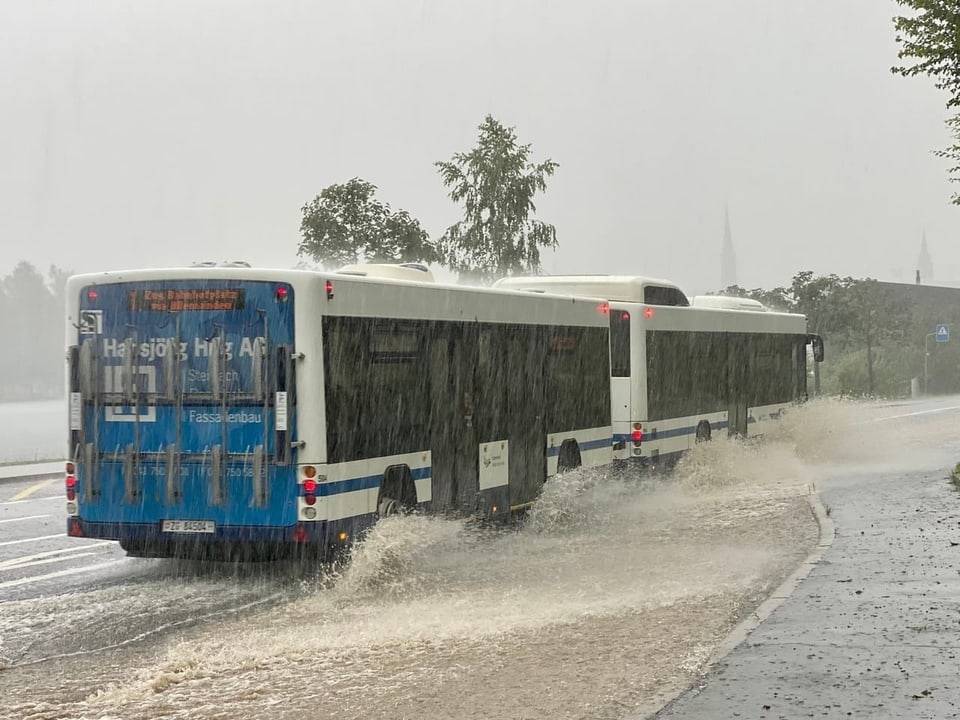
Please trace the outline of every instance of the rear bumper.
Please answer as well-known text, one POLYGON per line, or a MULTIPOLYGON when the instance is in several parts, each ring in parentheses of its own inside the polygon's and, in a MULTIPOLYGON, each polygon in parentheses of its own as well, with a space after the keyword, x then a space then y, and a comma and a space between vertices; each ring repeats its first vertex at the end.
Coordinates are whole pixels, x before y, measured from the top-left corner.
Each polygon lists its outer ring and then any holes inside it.
POLYGON ((214 533, 176 533, 162 532, 161 523, 94 522, 71 516, 67 521, 67 535, 120 541, 159 542, 177 544, 212 544, 233 543, 280 544, 288 543, 311 544, 324 544, 327 540, 327 522, 302 523, 279 527, 245 526, 219 526, 214 533))

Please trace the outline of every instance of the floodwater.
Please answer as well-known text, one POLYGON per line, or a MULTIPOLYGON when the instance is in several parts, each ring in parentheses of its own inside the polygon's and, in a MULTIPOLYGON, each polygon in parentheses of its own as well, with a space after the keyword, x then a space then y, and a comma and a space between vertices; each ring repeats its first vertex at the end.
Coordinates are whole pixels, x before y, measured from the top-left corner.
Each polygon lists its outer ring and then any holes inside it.
POLYGON ((67 442, 67 419, 66 404, 64 400, 23 401, 0 404, 0 464, 23 462, 24 463, 64 459, 67 442))
MULTIPOLYGON (((690 683, 734 625, 748 615, 815 547, 819 532, 807 499, 813 486, 850 470, 907 461, 904 440, 919 453, 953 434, 951 417, 934 415, 921 430, 904 433, 904 423, 882 422, 894 409, 823 400, 793 411, 763 444, 719 439, 695 449, 670 477, 646 479, 600 472, 570 473, 550 481, 522 527, 498 532, 476 528, 464 521, 418 516, 392 518, 378 524, 343 569, 317 568, 293 577, 266 570, 259 582, 297 589, 269 606, 238 611, 137 643, 8 669, 0 679, 3 697, 0 716, 28 720, 308 718, 504 718, 618 718, 652 712, 690 683)), ((113 613, 102 594, 70 595, 55 611, 50 600, 5 604, 0 614, 51 627, 82 634, 84 627, 70 622, 73 611, 113 613)), ((145 610, 193 593, 205 583, 158 578, 153 585, 129 587, 145 610)))

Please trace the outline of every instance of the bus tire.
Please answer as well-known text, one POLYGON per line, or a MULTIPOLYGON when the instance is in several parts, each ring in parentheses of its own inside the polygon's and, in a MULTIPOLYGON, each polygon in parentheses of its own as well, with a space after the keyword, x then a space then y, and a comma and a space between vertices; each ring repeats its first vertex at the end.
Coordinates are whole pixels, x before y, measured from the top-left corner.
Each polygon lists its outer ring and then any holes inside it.
POLYGON ((377 508, 379 517, 386 517, 403 513, 415 509, 417 501, 416 488, 409 465, 402 464, 390 466, 385 470, 378 499, 377 508))
POLYGON ((698 443, 711 441, 711 436, 712 432, 710 423, 706 420, 701 420, 696 427, 696 437, 695 442, 698 443))
POLYGON ((576 440, 573 439, 563 440, 559 451, 557 472, 558 474, 563 472, 581 467, 582 463, 582 459, 580 449, 576 440))

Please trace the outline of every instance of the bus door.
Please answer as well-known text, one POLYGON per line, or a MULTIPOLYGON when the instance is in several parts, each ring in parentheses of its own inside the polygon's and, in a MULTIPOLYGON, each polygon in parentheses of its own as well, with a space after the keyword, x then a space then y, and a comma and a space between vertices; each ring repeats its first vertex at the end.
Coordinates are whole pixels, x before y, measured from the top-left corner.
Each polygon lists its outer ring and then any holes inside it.
POLYGON ((503 365, 504 382, 507 388, 507 424, 509 440, 509 469, 510 505, 515 506, 532 502, 541 491, 546 475, 545 361, 544 344, 544 332, 540 327, 515 325, 505 332, 505 357, 503 365))
POLYGON ((469 513, 475 510, 479 488, 479 436, 477 431, 476 420, 478 398, 475 377, 478 355, 478 328, 472 324, 466 324, 454 330, 450 358, 452 370, 451 397, 454 412, 452 430, 452 442, 454 450, 454 461, 453 474, 455 487, 454 500, 458 508, 469 513))
POLYGON ((746 336, 739 334, 730 334, 728 338, 727 353, 728 427, 730 435, 746 436, 747 432, 749 413, 748 403, 749 387, 749 364, 748 341, 746 336))
POLYGON ((432 453, 432 505, 435 510, 456 510, 469 512, 474 509, 478 487, 478 446, 476 426, 476 405, 474 372, 477 356, 477 334, 474 327, 449 323, 437 323, 431 333, 427 358, 430 396, 430 445, 432 453))

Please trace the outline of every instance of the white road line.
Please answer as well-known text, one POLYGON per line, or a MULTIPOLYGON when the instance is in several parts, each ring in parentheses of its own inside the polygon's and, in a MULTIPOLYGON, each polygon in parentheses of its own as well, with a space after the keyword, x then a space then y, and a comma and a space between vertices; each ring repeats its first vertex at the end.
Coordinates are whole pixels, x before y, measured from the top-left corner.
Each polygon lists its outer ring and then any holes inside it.
POLYGON ((66 561, 71 561, 76 558, 96 555, 92 552, 82 552, 68 555, 64 555, 26 562, 14 565, 8 567, 0 568, 0 573, 10 570, 19 570, 24 568, 66 561))
POLYGON ((15 518, 4 519, 0 520, 0 523, 8 523, 12 522, 32 520, 50 517, 50 514, 45 514, 41 515, 28 516, 15 518))
POLYGON ((66 498, 65 495, 60 495, 56 496, 52 496, 36 498, 30 498, 22 500, 6 501, 0 502, 0 506, 4 506, 21 504, 31 502, 43 501, 60 500, 66 502, 66 498))
POLYGON ((65 531, 58 534, 34 537, 8 541, 0 542, 0 546, 6 546, 25 543, 57 538, 67 538, 68 536, 65 531))
POLYGON ((121 563, 125 559, 119 559, 103 563, 82 567, 69 569, 43 575, 24 578, 4 582, 0 582, 0 589, 25 585, 46 580, 98 570, 121 563))
POLYGON ((939 408, 935 409, 919 411, 873 419, 872 422, 880 422, 889 420, 909 417, 944 412, 955 410, 960 410, 960 406, 951 406, 949 407, 939 408))
POLYGON ((112 541, 97 541, 99 542, 90 543, 69 548, 43 552, 9 559, 10 560, 0 561, 0 571, 7 569, 16 567, 23 563, 37 559, 69 553, 74 553, 79 551, 101 546, 114 544, 112 541))

